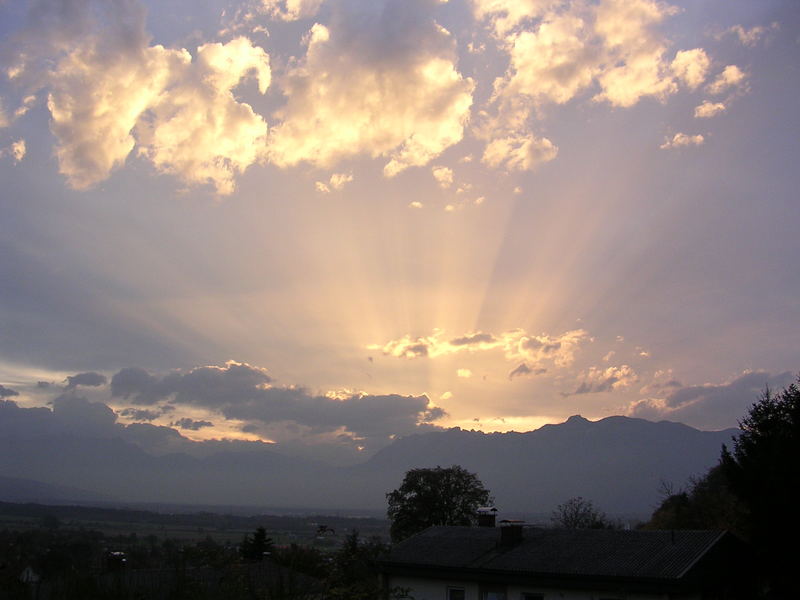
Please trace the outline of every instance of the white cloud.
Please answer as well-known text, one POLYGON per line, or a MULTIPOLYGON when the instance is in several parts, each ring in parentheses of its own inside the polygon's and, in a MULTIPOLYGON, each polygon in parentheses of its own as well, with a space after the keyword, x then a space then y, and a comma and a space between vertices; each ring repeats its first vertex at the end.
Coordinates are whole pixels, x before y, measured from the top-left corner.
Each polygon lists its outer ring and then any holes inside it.
POLYGON ((595 393, 615 391, 630 386, 639 379, 636 373, 629 365, 622 365, 618 367, 612 366, 605 368, 592 367, 581 375, 582 381, 576 390, 569 395, 578 394, 595 393))
POLYGON ((266 121, 247 104, 236 100, 232 91, 243 79, 252 74, 257 81, 260 93, 265 93, 272 80, 268 55, 243 36, 224 44, 215 43, 199 46, 195 61, 184 65, 177 82, 151 106, 146 117, 137 126, 141 146, 140 153, 150 159, 160 171, 176 174, 189 183, 212 183, 219 194, 229 194, 234 191, 236 175, 264 158, 267 129, 266 121))
POLYGON ((49 89, 47 105, 51 115, 51 128, 58 141, 56 150, 60 172, 65 175, 69 184, 76 189, 84 189, 106 178, 112 170, 123 163, 136 144, 131 131, 144 112, 153 104, 168 85, 172 72, 189 60, 188 53, 156 47, 138 47, 134 50, 114 47, 113 41, 93 35, 61 58, 49 75, 49 89))
POLYGON ((713 82, 708 85, 706 89, 709 94, 715 95, 720 94, 734 87, 739 87, 743 85, 746 79, 746 75, 737 65, 728 65, 715 79, 713 82))
POLYGON ((263 12, 275 19, 286 21, 292 21, 305 18, 310 18, 315 16, 324 2, 324 0, 258 0, 260 12, 263 12))
POLYGON ((660 145, 660 149, 670 149, 693 146, 701 146, 705 141, 704 135, 698 134, 692 135, 678 132, 671 138, 665 138, 665 141, 660 145))
POLYGON ((496 335, 488 332, 471 332, 455 338, 446 338, 443 331, 436 329, 431 335, 419 337, 405 336, 382 344, 370 345, 369 349, 379 349, 386 355, 405 359, 434 358, 464 352, 472 353, 501 350, 508 361, 525 363, 525 374, 534 372, 546 366, 565 367, 572 364, 581 346, 590 339, 588 333, 583 329, 568 331, 560 335, 530 334, 521 329, 509 330, 496 335))
POLYGON ((351 173, 333 173, 330 178, 330 184, 333 189, 338 190, 342 189, 347 183, 352 182, 354 178, 351 173))
POLYGON ((310 31, 306 56, 291 68, 281 83, 288 102, 276 115, 282 122, 273 127, 270 139, 270 157, 277 165, 287 167, 304 161, 327 168, 343 157, 364 154, 374 157, 390 157, 383 174, 390 177, 411 166, 424 165, 461 139, 472 101, 473 81, 461 76, 456 69, 454 40, 431 16, 435 3, 430 0, 399 1, 384 0, 380 2, 354 2, 338 5, 342 13, 335 17, 329 28, 317 23, 310 31), (358 15, 347 12, 360 8, 358 15))
POLYGON ((590 85, 598 70, 601 59, 591 39, 590 26, 581 18, 570 13, 549 16, 535 31, 523 31, 513 38, 510 53, 511 63, 507 79, 499 89, 499 93, 506 96, 524 94, 536 100, 546 100, 561 104, 571 99, 581 90, 590 85))
POLYGON ((671 62, 671 68, 676 77, 681 80, 691 89, 696 89, 705 81, 711 62, 708 56, 703 49, 698 48, 696 49, 677 52, 675 59, 671 62))
POLYGON ((473 374, 471 370, 466 368, 461 368, 457 369, 457 377, 462 378, 471 378, 473 374))
MULTIPOLYGON (((21 36, 20 56, 14 68, 15 79, 34 83, 45 90, 60 171, 73 188, 85 189, 108 177, 113 170, 123 164, 138 143, 138 153, 150 160, 159 171, 171 173, 190 183, 211 183, 221 195, 233 191, 235 175, 262 158, 267 125, 248 104, 238 101, 231 91, 246 77, 253 74, 263 95, 270 83, 269 59, 264 51, 242 36, 225 44, 213 43, 200 45, 193 60, 189 51, 153 45, 144 30, 144 9, 136 2, 93 3, 83 2, 65 7, 43 4, 32 21, 38 24, 21 36)), ((23 108, 34 101, 28 97, 23 103, 23 108)))
POLYGON ((450 168, 442 166, 436 166, 432 168, 432 175, 440 187, 445 188, 449 188, 453 183, 454 172, 450 168))
POLYGON ((492 167, 503 167, 510 171, 532 170, 539 165, 553 160, 558 155, 558 149, 548 138, 531 136, 508 137, 492 140, 485 148, 481 161, 492 167))
POLYGON ((654 26, 676 12, 672 7, 652 0, 604 0, 597 6, 595 30, 600 35, 613 63, 608 63, 598 78, 602 91, 594 98, 607 101, 614 106, 627 107, 634 105, 644 96, 652 96, 660 100, 678 90, 665 61, 666 43, 654 30, 654 26))
POLYGON ((525 21, 537 18, 559 3, 560 0, 472 0, 473 10, 476 19, 481 20, 486 19, 497 37, 502 37, 525 21))
POLYGON ((315 185, 317 191, 323 193, 329 193, 333 190, 340 190, 348 183, 354 180, 352 173, 333 173, 327 183, 318 180, 315 185))
POLYGON ((677 11, 672 6, 653 0, 601 0, 596 3, 572 1, 518 3, 502 0, 475 0, 475 17, 488 19, 509 54, 509 66, 504 76, 495 81, 494 92, 487 109, 480 112, 474 126, 475 135, 488 141, 482 158, 485 164, 510 170, 526 170, 556 157, 557 148, 548 138, 535 136, 531 124, 533 114, 540 116, 540 109, 545 103, 565 104, 587 91, 599 87, 592 99, 618 107, 631 107, 647 96, 662 101, 679 90, 681 84, 696 90, 705 80, 711 60, 702 48, 678 51, 671 61, 668 57, 668 40, 657 31, 657 26, 677 11))
POLYGON ((716 103, 708 101, 704 101, 703 103, 695 108, 694 113, 695 118, 710 118, 715 116, 726 110, 725 104, 718 102, 716 103))
POLYGON ((23 98, 22 104, 14 111, 14 117, 15 119, 25 115, 30 109, 36 101, 36 95, 29 95, 23 98))
POLYGON ((418 209, 423 208, 423 203, 418 201, 411 201, 408 206, 411 208, 418 209))
POLYGON ((746 46, 752 47, 758 44, 765 35, 770 32, 780 28, 779 23, 774 22, 768 26, 758 25, 748 29, 740 25, 735 25, 714 37, 720 39, 727 34, 731 34, 737 37, 739 42, 746 46))
POLYGON ((19 139, 11 144, 9 147, 0 150, 0 156, 8 155, 13 159, 15 163, 19 163, 25 156, 27 151, 25 139, 19 139))

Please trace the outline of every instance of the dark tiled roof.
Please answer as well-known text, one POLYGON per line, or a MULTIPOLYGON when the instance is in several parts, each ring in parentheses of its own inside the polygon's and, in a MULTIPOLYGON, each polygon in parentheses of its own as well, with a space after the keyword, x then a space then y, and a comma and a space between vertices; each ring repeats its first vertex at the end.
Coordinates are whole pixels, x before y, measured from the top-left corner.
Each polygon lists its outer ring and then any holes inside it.
POLYGON ((655 531, 579 530, 525 528, 522 541, 512 546, 499 545, 500 528, 462 527, 441 527, 430 528, 396 545, 390 554, 383 562, 386 567, 435 567, 449 569, 475 569, 486 571, 557 576, 628 577, 677 581, 721 539, 724 533, 717 531, 655 531))

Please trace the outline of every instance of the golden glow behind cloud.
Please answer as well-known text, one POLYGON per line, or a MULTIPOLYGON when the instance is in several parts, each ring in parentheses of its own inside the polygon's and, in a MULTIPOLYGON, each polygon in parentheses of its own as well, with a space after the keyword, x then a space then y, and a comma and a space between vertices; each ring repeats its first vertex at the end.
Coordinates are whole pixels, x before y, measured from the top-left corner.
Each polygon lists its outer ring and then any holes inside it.
POLYGON ((389 157, 383 172, 390 177, 411 166, 424 165, 461 139, 472 101, 473 81, 461 76, 455 67, 452 37, 431 19, 421 21, 397 16, 401 21, 389 23, 391 13, 376 20, 371 27, 355 29, 346 14, 331 28, 316 23, 309 32, 306 57, 290 70, 281 84, 288 102, 277 114, 280 123, 274 127, 270 137, 269 156, 277 165, 286 167, 305 162, 329 168, 340 160, 361 154, 377 157, 389 157), (396 45, 396 52, 387 52, 386 44, 396 45))
MULTIPOLYGON (((155 2, 147 15, 136 0, 37 2, 35 11, 0 5, 9 31, 0 86, 0 167, 12 190, 0 203, 9 214, 0 267, 11 286, 1 300, 5 352, 40 361, 111 371, 142 362, 155 373, 238 360, 266 366, 300 402, 313 398, 414 398, 424 412, 438 408, 421 398, 435 398, 447 412, 436 424, 471 424, 483 429, 521 427, 581 411, 591 417, 623 411, 646 395, 651 410, 668 397, 653 372, 674 370, 682 381, 698 381, 698 354, 718 362, 709 380, 722 381, 775 350, 747 351, 732 341, 741 311, 764 306, 743 332, 781 333, 776 315, 791 314, 792 282, 756 302, 744 288, 776 290, 779 269, 754 269, 763 256, 790 256, 791 235, 741 236, 768 223, 784 227, 788 195, 765 198, 759 182, 780 180, 793 139, 755 156, 752 150, 789 130, 777 125, 785 97, 766 93, 786 86, 781 73, 794 42, 762 8, 715 15, 690 3, 623 0, 298 0, 233 2, 223 16, 186 1, 187 12, 170 16, 155 2), (329 396, 326 391, 366 390, 329 396)), ((199 435, 235 430, 247 420, 198 412, 169 418, 199 435)), ((260 422, 258 431, 239 434, 290 439, 286 425, 260 422)), ((355 436, 352 429, 332 428, 322 437, 355 436)))

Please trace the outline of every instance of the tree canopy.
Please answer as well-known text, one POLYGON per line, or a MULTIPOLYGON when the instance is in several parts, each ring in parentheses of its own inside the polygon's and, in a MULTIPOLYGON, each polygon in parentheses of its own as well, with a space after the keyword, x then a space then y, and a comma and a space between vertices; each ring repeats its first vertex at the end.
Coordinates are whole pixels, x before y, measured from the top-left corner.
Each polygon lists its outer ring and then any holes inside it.
POLYGON ((579 496, 571 498, 557 507, 553 512, 551 516, 551 521, 557 528, 574 529, 604 529, 612 526, 604 513, 595 508, 591 501, 579 496))
POLYGON ((796 577, 796 554, 786 549, 796 547, 800 530, 800 523, 797 518, 797 508, 800 498, 800 392, 796 383, 776 394, 767 388, 740 424, 742 432, 734 441, 733 450, 722 448, 721 467, 729 483, 730 489, 741 504, 746 514, 744 533, 753 544, 762 570, 766 575, 771 586, 780 593, 800 597, 800 585, 796 577))
POLYGON ((767 388, 740 422, 741 433, 733 441, 732 451, 723 446, 720 462, 703 477, 693 481, 688 489, 667 496, 644 527, 663 529, 730 529, 750 542, 755 553, 756 569, 772 597, 800 597, 800 585, 795 575, 795 554, 785 549, 795 547, 800 533, 800 522, 795 515, 800 495, 797 491, 800 480, 800 389, 797 384, 792 384, 777 394, 767 388))
POLYGON ((413 469, 407 472, 400 487, 392 492, 387 493, 388 507, 387 513, 391 523, 390 533, 392 540, 396 542, 406 538, 433 525, 470 525, 476 522, 477 509, 493 502, 490 493, 477 476, 458 465, 449 467, 421 468, 413 469))

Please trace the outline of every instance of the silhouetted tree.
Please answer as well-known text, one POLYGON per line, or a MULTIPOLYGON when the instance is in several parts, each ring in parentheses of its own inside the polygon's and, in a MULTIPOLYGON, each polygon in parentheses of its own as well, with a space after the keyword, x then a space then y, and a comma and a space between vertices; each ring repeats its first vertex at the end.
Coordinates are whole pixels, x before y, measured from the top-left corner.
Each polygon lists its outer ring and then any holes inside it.
POLYGON ((741 503, 746 514, 746 524, 743 531, 753 544, 760 567, 777 597, 800 597, 800 581, 796 574, 796 553, 791 549, 796 547, 800 534, 800 521, 797 517, 800 483, 800 388, 794 383, 778 393, 766 389, 760 398, 750 409, 748 414, 740 423, 741 433, 734 441, 732 452, 723 446, 721 467, 729 483, 731 491, 741 503))
POLYGON ((240 550, 243 559, 247 561, 258 562, 263 560, 265 554, 271 550, 272 544, 272 539, 267 537, 266 531, 264 527, 258 527, 252 536, 246 535, 241 545, 240 550))
POLYGON ((475 523, 477 509, 493 502, 490 493, 476 475, 459 466, 455 465, 450 467, 422 468, 413 469, 407 472, 400 487, 387 494, 388 506, 387 514, 391 522, 390 533, 393 542, 400 541, 432 525, 469 525, 475 523))
POLYGON ((727 529, 741 535, 746 521, 741 503, 731 491, 727 476, 720 464, 709 470, 705 476, 692 480, 688 488, 675 493, 668 493, 659 506, 653 513, 649 521, 641 527, 648 529, 727 529))
POLYGON ((568 499, 557 507, 553 512, 551 516, 551 521, 555 527, 569 529, 603 529, 610 528, 614 525, 607 518, 605 514, 595 508, 592 502, 579 496, 568 499))

